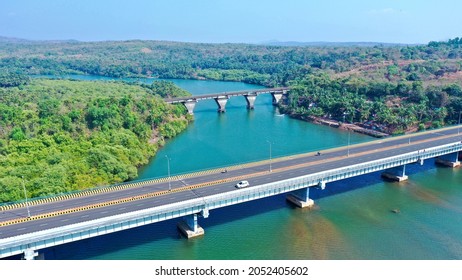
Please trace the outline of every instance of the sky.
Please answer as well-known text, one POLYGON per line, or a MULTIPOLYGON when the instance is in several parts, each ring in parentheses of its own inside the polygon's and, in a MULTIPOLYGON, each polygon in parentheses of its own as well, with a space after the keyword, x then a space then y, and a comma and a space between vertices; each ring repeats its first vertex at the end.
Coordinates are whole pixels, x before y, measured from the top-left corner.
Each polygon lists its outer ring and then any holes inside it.
POLYGON ((271 41, 325 42, 375 42, 411 44, 445 40, 462 36, 462 1, 458 0, 291 0, 89 0, 0 0, 0 36, 37 40, 65 40, 72 39, 82 41, 128 40, 134 39, 214 43, 259 43, 271 41))

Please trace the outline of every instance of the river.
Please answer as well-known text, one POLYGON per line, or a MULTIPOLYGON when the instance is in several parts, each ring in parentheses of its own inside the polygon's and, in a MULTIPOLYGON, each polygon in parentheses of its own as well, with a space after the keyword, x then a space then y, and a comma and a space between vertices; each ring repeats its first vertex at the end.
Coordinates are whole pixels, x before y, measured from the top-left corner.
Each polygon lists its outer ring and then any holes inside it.
MULTIPOLYGON (((437 168, 431 160, 420 166, 410 166, 406 169, 410 175, 409 181, 400 183, 383 182, 376 173, 328 184, 325 190, 315 190, 313 195, 317 206, 313 210, 299 209, 287 203, 282 195, 211 211, 207 219, 200 218, 199 223, 205 230, 204 236, 189 240, 181 236, 176 227, 177 219, 43 250, 46 259, 157 259, 161 260, 184 259, 364 259, 462 259, 462 169, 437 168), (399 208, 400 212, 395 214, 390 210, 399 208)), ((187 129, 164 146, 149 164, 139 170, 139 180, 167 175, 167 155, 170 159, 171 174, 177 174, 265 159, 293 154, 326 149, 347 144, 348 134, 337 129, 296 120, 280 114, 271 103, 271 95, 265 94, 257 97, 254 110, 248 111, 244 97, 234 97, 229 100, 224 114, 218 114, 216 105, 213 100, 198 102, 195 111, 195 120, 187 129)), ((231 82, 184 80, 170 80, 193 94, 202 94, 261 88, 255 85, 231 82)), ((351 144, 374 140, 370 137, 358 134, 351 134, 351 144)), ((108 79, 94 76, 71 76, 76 79, 108 79)))

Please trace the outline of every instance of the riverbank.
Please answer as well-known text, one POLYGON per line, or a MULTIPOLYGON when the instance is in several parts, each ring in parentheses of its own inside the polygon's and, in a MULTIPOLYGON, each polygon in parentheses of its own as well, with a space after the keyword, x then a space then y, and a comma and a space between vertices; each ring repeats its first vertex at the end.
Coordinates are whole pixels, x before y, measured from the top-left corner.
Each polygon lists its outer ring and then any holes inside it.
POLYGON ((343 123, 333 120, 325 118, 316 117, 310 116, 292 116, 294 115, 290 116, 301 120, 312 122, 316 124, 319 124, 337 128, 345 130, 349 130, 354 132, 371 136, 378 138, 382 138, 390 136, 389 134, 381 132, 376 130, 363 127, 362 128, 359 124, 355 124, 343 123))

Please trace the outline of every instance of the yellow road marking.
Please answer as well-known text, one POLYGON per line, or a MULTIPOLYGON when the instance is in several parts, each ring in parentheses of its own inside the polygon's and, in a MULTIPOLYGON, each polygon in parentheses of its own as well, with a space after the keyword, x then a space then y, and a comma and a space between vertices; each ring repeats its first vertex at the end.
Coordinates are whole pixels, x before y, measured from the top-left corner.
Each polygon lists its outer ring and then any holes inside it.
MULTIPOLYGON (((28 201, 29 205, 34 205, 45 204, 54 201, 58 201, 104 193, 126 189, 132 187, 144 186, 168 181, 167 177, 163 178, 160 178, 139 182, 130 183, 106 187, 99 189, 87 190, 75 193, 56 196, 54 197, 34 200, 28 201)), ((269 164, 269 160, 264 160, 262 161, 254 162, 226 167, 200 171, 180 175, 172 176, 171 180, 178 180, 181 178, 189 178, 208 174, 221 173, 224 169, 233 170, 269 164)), ((374 141, 350 145, 350 149, 356 147, 374 144, 378 142, 387 142, 399 139, 407 139, 412 135, 403 135, 374 141)), ((284 157, 274 158, 270 161, 273 163, 279 162, 287 160, 305 157, 310 155, 314 152, 300 154, 287 156, 284 157)), ((26 207, 25 202, 0 206, 0 211, 3 211, 18 208, 26 207)), ((454 127, 449 127, 441 129, 435 131, 431 130, 414 134, 411 136, 415 136, 427 134, 432 134, 443 131, 454 129, 454 127)), ((329 149, 325 152, 330 152, 347 149, 347 147, 339 147, 335 148, 329 149)), ((413 144, 423 142, 424 140, 414 141, 413 144)), ((439 138, 443 138, 446 136, 441 136, 439 138)), ((431 142, 432 139, 426 140, 431 142)))
MULTIPOLYGON (((265 170, 260 172, 217 180, 193 185, 176 188, 171 190, 160 191, 134 196, 110 201, 88 205, 41 214, 35 215, 28 218, 21 218, 0 222, 0 227, 34 220, 47 218, 92 209, 139 200, 167 194, 195 189, 238 180, 252 178, 266 174, 270 171, 265 170)), ((272 169, 272 173, 276 173, 299 168, 329 162, 336 161, 340 158, 330 158, 316 161, 272 169)), ((441 136, 431 139, 427 139, 413 142, 413 144, 432 141, 447 138, 447 136, 441 136)), ((394 146, 377 149, 373 152, 393 149, 397 146, 410 145, 408 144, 399 144, 394 146)), ((365 152, 350 154, 350 157, 355 157, 369 153, 372 151, 365 151, 365 152)))

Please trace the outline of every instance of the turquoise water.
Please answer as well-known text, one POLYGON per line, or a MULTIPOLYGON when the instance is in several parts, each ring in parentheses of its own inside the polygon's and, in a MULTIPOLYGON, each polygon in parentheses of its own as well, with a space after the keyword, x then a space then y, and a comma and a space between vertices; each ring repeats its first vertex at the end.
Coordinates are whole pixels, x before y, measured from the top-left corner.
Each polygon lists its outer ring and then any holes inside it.
MULTIPOLYGON (((217 113, 217 106, 214 100, 205 100, 197 103, 194 114, 195 120, 186 131, 168 143, 157 155, 150 164, 140 170, 139 178, 142 179, 166 175, 167 169, 166 154, 170 159, 171 173, 182 173, 266 159, 270 156, 274 157, 324 149, 348 144, 348 134, 329 127, 316 125, 292 119, 279 113, 276 107, 272 106, 272 98, 270 94, 263 94, 258 96, 255 102, 255 110, 246 110, 246 102, 244 97, 234 97, 229 100, 226 106, 226 113, 222 114, 217 113)), ((238 83, 199 81, 173 81, 194 94, 203 94, 216 92, 244 90, 262 88, 258 86, 238 83)), ((371 140, 371 138, 363 135, 351 135, 351 143, 371 140)))
MULTIPOLYGON (((329 184, 325 190, 315 190, 313 196, 317 204, 314 210, 298 209, 288 204, 282 195, 211 211, 209 218, 198 221, 205 230, 205 236, 190 240, 182 237, 176 228, 177 219, 44 250, 45 259, 278 259, 462 259, 462 169, 436 168, 433 162, 429 161, 423 166, 409 166, 410 181, 400 183, 383 182, 377 173, 329 184), (391 209, 400 209, 400 214, 393 213, 391 209)), ((215 101, 203 101, 198 103, 195 112, 195 120, 188 129, 167 144, 149 164, 140 170, 139 180, 167 175, 166 155, 171 158, 170 165, 172 174, 182 173, 264 159, 269 157, 270 148, 273 157, 309 151, 315 151, 347 144, 348 134, 339 130, 291 119, 282 115, 271 105, 271 95, 262 95, 257 98, 254 111, 248 111, 243 97, 230 98, 224 114, 217 114, 215 101)), ((176 84, 195 94, 251 89, 259 86, 238 83, 180 80, 173 80, 176 84)), ((363 135, 351 134, 351 143, 375 140, 363 135)))

